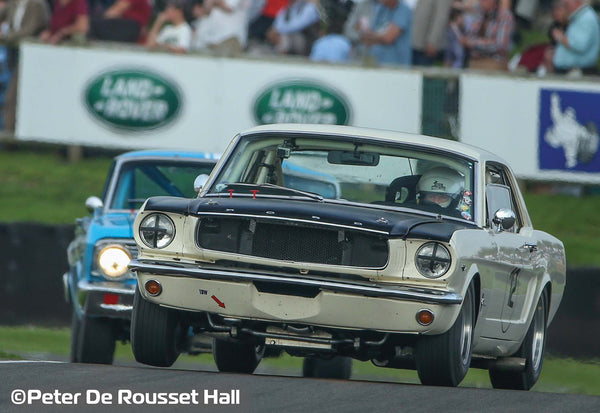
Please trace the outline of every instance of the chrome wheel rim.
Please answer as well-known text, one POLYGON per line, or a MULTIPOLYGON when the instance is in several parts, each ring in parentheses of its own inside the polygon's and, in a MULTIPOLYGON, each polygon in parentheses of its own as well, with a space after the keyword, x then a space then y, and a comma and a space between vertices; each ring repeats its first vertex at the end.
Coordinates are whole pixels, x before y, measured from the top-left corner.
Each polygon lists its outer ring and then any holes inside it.
POLYGON ((461 360, 463 365, 468 365, 470 360, 471 352, 471 348, 473 325, 473 311, 472 298, 470 293, 468 293, 463 303, 462 316, 462 320, 461 337, 460 341, 461 345, 461 360))
POLYGON ((544 307, 541 298, 536 308, 533 322, 534 324, 531 359, 534 372, 537 371, 540 367, 543 356, 543 352, 545 336, 545 320, 544 307))

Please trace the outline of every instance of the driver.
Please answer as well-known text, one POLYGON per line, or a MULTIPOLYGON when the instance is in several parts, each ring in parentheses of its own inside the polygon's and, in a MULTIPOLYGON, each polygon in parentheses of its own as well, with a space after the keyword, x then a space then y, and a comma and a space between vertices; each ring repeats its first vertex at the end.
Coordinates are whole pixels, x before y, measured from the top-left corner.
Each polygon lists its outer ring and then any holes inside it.
POLYGON ((464 177, 460 173, 453 169, 448 167, 435 167, 424 173, 417 184, 417 203, 424 205, 437 205, 443 208, 452 208, 456 209, 462 197, 464 189, 464 177))

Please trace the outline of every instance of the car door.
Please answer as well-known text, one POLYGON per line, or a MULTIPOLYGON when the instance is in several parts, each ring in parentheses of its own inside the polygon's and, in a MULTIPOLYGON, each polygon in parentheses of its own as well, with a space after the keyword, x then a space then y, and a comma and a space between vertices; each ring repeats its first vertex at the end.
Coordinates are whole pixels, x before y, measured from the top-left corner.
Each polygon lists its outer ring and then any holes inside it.
POLYGON ((497 338, 505 340, 520 340, 526 326, 528 305, 527 301, 528 291, 535 288, 535 276, 532 264, 537 248, 531 229, 523 226, 523 222, 514 191, 519 190, 514 187, 508 171, 497 165, 488 167, 497 178, 486 185, 486 201, 489 232, 497 247, 497 255, 494 265, 494 273, 493 292, 487 301, 490 308, 488 310, 492 323, 490 332, 497 338), (494 223, 494 216, 499 209, 510 209, 515 215, 515 223, 512 228, 505 230, 498 223, 494 223))

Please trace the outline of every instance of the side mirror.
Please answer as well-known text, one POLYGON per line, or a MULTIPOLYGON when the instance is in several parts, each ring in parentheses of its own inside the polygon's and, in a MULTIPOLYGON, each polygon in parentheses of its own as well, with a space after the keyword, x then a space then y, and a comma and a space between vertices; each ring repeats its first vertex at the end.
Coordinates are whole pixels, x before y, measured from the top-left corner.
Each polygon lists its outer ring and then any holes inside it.
POLYGON ((95 196, 91 196, 86 199, 85 204, 86 209, 91 213, 95 211, 95 210, 103 207, 103 202, 99 198, 95 196))
POLYGON ((497 229, 498 232, 511 229, 514 225, 516 221, 516 217, 514 212, 509 209, 500 209, 495 212, 492 222, 498 226, 497 229))
POLYGON ((202 175, 197 176, 194 182, 194 189, 196 193, 199 193, 202 189, 208 180, 209 179, 209 175, 205 174, 200 174, 202 175))

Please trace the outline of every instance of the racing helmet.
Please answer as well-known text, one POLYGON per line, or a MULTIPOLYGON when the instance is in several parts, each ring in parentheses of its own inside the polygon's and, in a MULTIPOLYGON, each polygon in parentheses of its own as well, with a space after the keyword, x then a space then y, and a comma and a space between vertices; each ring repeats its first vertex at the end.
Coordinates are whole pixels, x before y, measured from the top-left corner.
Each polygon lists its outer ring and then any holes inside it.
POLYGON ((417 201, 421 204, 436 204, 442 207, 447 208, 452 205, 456 205, 460 199, 464 190, 464 176, 454 169, 447 167, 435 167, 424 173, 417 184, 417 201))

